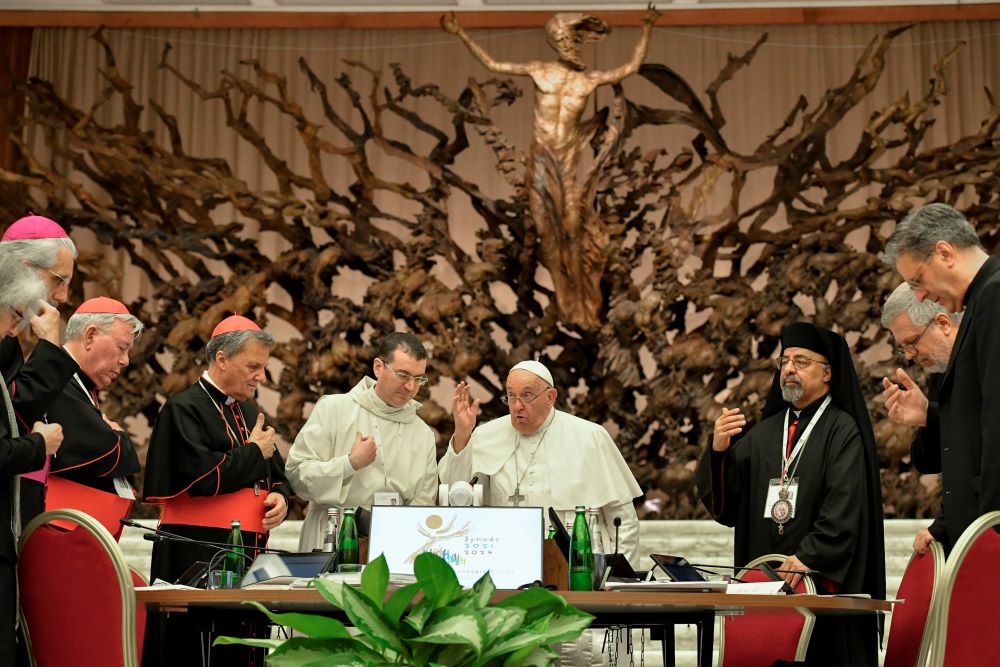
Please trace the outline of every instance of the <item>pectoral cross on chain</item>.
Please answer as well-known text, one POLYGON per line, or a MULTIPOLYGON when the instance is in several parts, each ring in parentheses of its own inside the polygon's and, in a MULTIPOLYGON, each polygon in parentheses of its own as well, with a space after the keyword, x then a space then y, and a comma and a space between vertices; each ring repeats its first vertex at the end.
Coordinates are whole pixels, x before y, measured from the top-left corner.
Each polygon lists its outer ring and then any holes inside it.
POLYGON ((518 507, 520 503, 526 499, 525 495, 520 494, 519 488, 516 486, 515 491, 512 495, 508 496, 508 500, 512 503, 514 507, 518 507))

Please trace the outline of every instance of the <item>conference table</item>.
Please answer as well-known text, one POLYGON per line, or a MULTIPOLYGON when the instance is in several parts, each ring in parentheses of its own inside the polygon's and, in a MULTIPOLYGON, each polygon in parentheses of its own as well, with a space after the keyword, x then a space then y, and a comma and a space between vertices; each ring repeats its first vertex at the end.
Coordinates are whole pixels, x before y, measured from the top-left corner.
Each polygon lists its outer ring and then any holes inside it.
MULTIPOLYGON (((698 667, 709 667, 712 663, 715 618, 720 615, 777 612, 793 609, 808 610, 817 615, 856 615, 892 611, 892 602, 853 597, 807 595, 788 595, 730 594, 713 592, 609 591, 587 592, 555 591, 570 604, 595 616, 594 627, 604 627, 616 625, 651 628, 662 634, 664 665, 674 666, 674 625, 695 624, 698 629, 698 667)), ((137 604, 145 605, 149 613, 196 613, 210 616, 215 613, 255 613, 241 603, 256 600, 273 611, 329 612, 334 615, 338 611, 314 589, 267 587, 231 590, 155 588, 136 590, 137 604)), ((504 599, 517 591, 497 591, 494 602, 504 599)))

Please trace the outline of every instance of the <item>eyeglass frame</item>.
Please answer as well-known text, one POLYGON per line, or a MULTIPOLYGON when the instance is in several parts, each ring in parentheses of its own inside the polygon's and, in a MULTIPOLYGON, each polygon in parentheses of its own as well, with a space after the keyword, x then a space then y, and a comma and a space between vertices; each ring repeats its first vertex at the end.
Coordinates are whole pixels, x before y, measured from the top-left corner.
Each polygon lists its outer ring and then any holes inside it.
POLYGON ((926 265, 933 256, 934 252, 933 250, 923 258, 919 264, 912 278, 906 280, 906 282, 910 288, 914 291, 923 289, 921 275, 926 265))
POLYGON ((426 375, 414 376, 404 372, 395 370, 382 358, 378 358, 389 371, 393 373, 397 380, 403 384, 409 384, 412 380, 417 383, 418 387, 422 387, 428 383, 430 378, 426 375))
POLYGON ((893 350, 895 354, 905 358, 907 353, 910 352, 917 354, 919 351, 916 346, 930 327, 934 323, 934 319, 932 318, 917 337, 911 342, 894 346, 893 350))
POLYGON ((786 365, 790 362, 797 371, 801 371, 806 369, 815 362, 823 366, 829 367, 831 363, 811 358, 804 355, 797 355, 794 357, 788 357, 783 355, 774 359, 774 364, 779 371, 783 370, 786 365))
POLYGON ((21 312, 18 308, 11 308, 11 311, 17 316, 18 320, 16 330, 19 334, 26 329, 34 315, 30 315, 25 312, 21 312))
POLYGON ((54 271, 50 268, 33 264, 28 265, 38 270, 46 272, 57 278, 59 282, 56 289, 69 285, 72 279, 72 276, 68 277, 62 275, 54 271))
POLYGON ((522 396, 512 396, 509 394, 505 393, 500 396, 500 400, 503 405, 510 407, 519 401, 526 407, 533 403, 547 391, 553 387, 547 387, 529 400, 527 400, 522 396))

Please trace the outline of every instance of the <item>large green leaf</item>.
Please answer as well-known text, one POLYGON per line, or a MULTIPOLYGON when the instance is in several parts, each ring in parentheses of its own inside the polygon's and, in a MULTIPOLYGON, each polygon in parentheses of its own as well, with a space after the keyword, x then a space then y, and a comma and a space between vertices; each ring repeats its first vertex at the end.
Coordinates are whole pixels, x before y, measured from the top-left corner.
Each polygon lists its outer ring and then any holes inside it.
POLYGON ((421 635, 410 640, 416 642, 443 644, 464 644, 472 647, 477 656, 481 654, 487 641, 486 625, 482 616, 477 611, 456 607, 438 609, 434 614, 421 635))
POLYGON ((494 658, 532 648, 546 643, 545 637, 542 633, 529 629, 522 629, 511 633, 506 637, 498 641, 491 643, 476 664, 481 665, 494 658))
POLYGON ((524 623, 528 624, 554 613, 567 606, 565 599, 542 587, 534 587, 519 592, 503 600, 496 606, 503 607, 518 607, 526 610, 527 615, 524 623))
POLYGON ((422 632, 425 624, 435 609, 434 604, 429 597, 424 596, 411 610, 403 620, 403 623, 407 624, 417 633, 422 632))
POLYGON ((496 587, 489 573, 487 571, 480 579, 476 581, 470 590, 463 593, 458 605, 465 606, 477 609, 481 609, 486 608, 496 591, 496 587))
POLYGON ((433 656, 433 660, 431 664, 439 663, 445 665, 470 665, 474 663, 476 657, 475 653, 471 647, 467 645, 457 644, 441 645, 433 656))
POLYGON ((394 624, 398 625, 401 616, 418 592, 422 589, 422 585, 418 581, 402 587, 396 590, 392 595, 383 608, 383 612, 388 619, 394 624))
POLYGON ((322 640, 299 637, 293 637, 285 642, 266 658, 268 667, 303 667, 307 665, 319 665, 332 664, 332 659, 337 658, 336 664, 369 665, 386 664, 386 658, 353 639, 326 639, 322 640))
POLYGON ((523 667, 541 667, 551 665, 559 658, 559 654, 547 645, 543 645, 537 647, 528 654, 520 664, 523 667))
POLYGON ((379 607, 366 596, 348 585, 340 589, 344 603, 343 610, 356 628, 377 645, 390 649, 406 657, 410 656, 408 648, 399 635, 397 626, 389 621, 384 615, 379 607))
POLYGON ((593 622, 594 617, 571 606, 566 607, 552 615, 548 620, 542 633, 545 637, 545 643, 547 644, 575 639, 593 622))
POLYGON ((389 579, 389 571, 384 554, 380 554, 374 561, 370 561, 363 571, 361 577, 361 591, 381 609, 383 606, 389 579))
POLYGON ((213 645, 242 645, 270 649, 274 649, 283 644, 287 640, 281 639, 265 639, 245 638, 225 636, 217 636, 213 642, 213 645))
POLYGON ((452 567, 440 557, 428 551, 417 556, 414 562, 414 571, 417 581, 421 583, 426 596, 430 599, 436 609, 447 606, 461 595, 462 588, 452 567))
POLYGON ((289 613, 280 613, 272 612, 263 605, 255 601, 247 601, 242 604, 248 604, 254 606, 277 625, 288 626, 315 639, 350 638, 350 633, 340 621, 317 614, 289 613))
POLYGON ((511 654, 503 663, 503 667, 518 667, 550 665, 554 663, 559 655, 547 646, 543 646, 527 647, 511 654))
POLYGON ((489 642, 496 642, 522 626, 527 613, 523 609, 515 608, 486 607, 480 610, 486 624, 489 642))
POLYGON ((321 578, 314 579, 314 586, 321 596, 335 606, 343 610, 345 605, 343 592, 347 585, 341 582, 332 581, 321 578))

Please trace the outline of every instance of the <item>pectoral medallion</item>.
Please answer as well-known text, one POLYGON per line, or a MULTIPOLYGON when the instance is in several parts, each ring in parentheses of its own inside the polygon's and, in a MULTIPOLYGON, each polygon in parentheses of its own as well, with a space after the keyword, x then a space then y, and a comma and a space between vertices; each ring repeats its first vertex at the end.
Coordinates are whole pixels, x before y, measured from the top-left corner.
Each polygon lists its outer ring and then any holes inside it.
POLYGON ((793 509, 789 497, 789 491, 785 488, 781 488, 778 493, 779 498, 775 501, 770 510, 771 519, 780 526, 778 530, 779 535, 783 535, 784 529, 784 524, 788 522, 792 516, 793 509))

